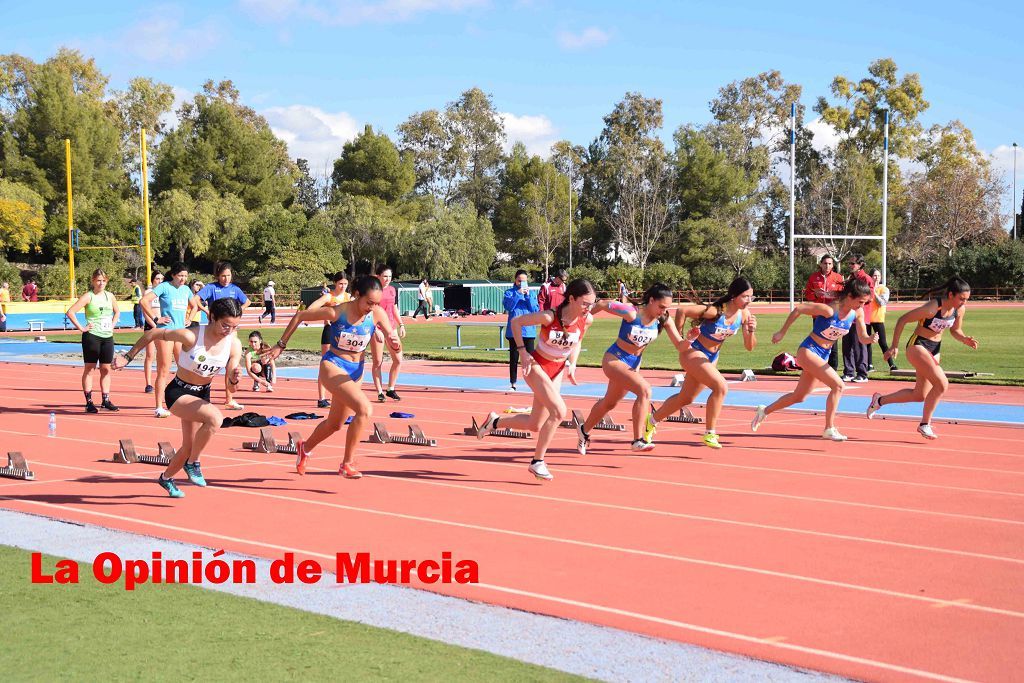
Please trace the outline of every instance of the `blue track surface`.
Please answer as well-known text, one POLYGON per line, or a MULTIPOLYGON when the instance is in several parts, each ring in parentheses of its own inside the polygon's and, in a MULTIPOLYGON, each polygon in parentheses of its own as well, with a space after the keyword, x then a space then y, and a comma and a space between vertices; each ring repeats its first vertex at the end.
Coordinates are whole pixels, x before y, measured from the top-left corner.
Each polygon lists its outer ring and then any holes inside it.
MULTIPOLYGON (((995 404, 942 401, 935 412, 935 419, 949 421, 966 421, 1018 425, 1024 425, 1024 406, 995 404)), ((402 385, 442 389, 504 392, 508 387, 507 381, 496 377, 477 377, 405 372, 401 378, 402 385)), ((0 361, 78 365, 76 361, 61 361, 42 358, 40 354, 66 352, 76 349, 76 345, 48 342, 25 342, 8 339, 0 341, 0 361)), ((725 404, 732 407, 752 407, 770 403, 780 396, 780 392, 745 390, 729 391, 725 404)), ((600 398, 604 393, 606 385, 599 383, 586 383, 576 386, 563 384, 563 396, 600 398)), ((856 396, 847 394, 841 399, 839 411, 846 414, 864 414, 870 400, 869 395, 856 396)), ((907 403, 883 408, 879 416, 891 416, 915 417, 920 416, 921 404, 907 403)), ((299 379, 316 379, 318 369, 289 367, 278 370, 279 377, 299 379)), ((824 394, 814 394, 794 410, 824 411, 826 398, 824 394)), ((668 387, 653 387, 653 399, 661 401, 676 393, 676 389, 668 387)), ((705 391, 698 396, 697 403, 703 403, 709 394, 705 391)), ((529 388, 523 385, 518 393, 529 393, 529 388)), ((364 376, 364 382, 371 381, 368 371, 364 376)))

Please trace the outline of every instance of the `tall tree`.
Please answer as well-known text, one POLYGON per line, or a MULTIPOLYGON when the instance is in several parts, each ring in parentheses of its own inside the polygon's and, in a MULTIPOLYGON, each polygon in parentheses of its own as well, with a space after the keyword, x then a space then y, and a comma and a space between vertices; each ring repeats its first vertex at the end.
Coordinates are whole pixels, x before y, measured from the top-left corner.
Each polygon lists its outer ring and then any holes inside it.
POLYGON ((335 161, 332 182, 335 190, 347 194, 377 197, 391 203, 408 194, 413 188, 415 177, 411 155, 401 157, 396 147, 387 135, 374 132, 370 125, 366 125, 364 131, 353 140, 345 144, 340 158, 335 161))
POLYGON ((295 186, 296 198, 296 203, 305 213, 307 218, 311 218, 323 205, 322 193, 320 188, 310 172, 308 160, 301 158, 296 159, 297 177, 295 186))
POLYGON ((0 252, 9 249, 22 252, 28 251, 32 245, 37 244, 43 236, 44 218, 42 197, 27 186, 0 178, 0 252))

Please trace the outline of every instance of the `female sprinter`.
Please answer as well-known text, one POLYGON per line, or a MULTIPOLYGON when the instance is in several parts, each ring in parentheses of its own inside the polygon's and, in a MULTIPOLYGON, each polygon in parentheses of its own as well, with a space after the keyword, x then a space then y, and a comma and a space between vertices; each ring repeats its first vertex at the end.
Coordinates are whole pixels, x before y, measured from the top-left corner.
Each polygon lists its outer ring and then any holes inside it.
POLYGON ((813 319, 811 334, 801 343, 796 359, 803 370, 795 390, 782 396, 767 407, 760 405, 750 427, 755 432, 769 414, 805 400, 818 381, 831 389, 826 402, 825 427, 822 438, 834 441, 844 441, 848 438, 838 431, 834 423, 835 415, 843 389, 843 383, 837 373, 827 364, 832 345, 855 328, 855 332, 862 343, 869 344, 877 341, 878 335, 868 336, 863 315, 863 307, 872 295, 871 288, 862 280, 850 278, 846 282, 840 295, 832 305, 808 302, 797 305, 787 318, 781 330, 772 335, 772 343, 777 345, 781 341, 792 324, 800 315, 811 315, 813 319))
MULTIPOLYGON (((323 294, 309 306, 307 310, 315 310, 327 306, 336 306, 352 299, 348 291, 349 280, 343 271, 327 276, 333 283, 333 287, 323 294)), ((327 390, 318 378, 317 386, 318 392, 317 408, 329 408, 331 404, 327 396, 327 390)), ((326 354, 330 348, 330 322, 325 321, 321 337, 321 355, 326 354)))
MULTIPOLYGON (((565 299, 557 308, 519 316, 511 321, 514 341, 522 356, 522 376, 534 394, 532 413, 500 418, 501 428, 520 429, 538 432, 535 454, 529 469, 538 479, 553 480, 544 460, 547 449, 567 410, 560 393, 563 374, 575 385, 576 362, 586 330, 594 322, 590 312, 596 301, 595 289, 588 280, 578 279, 568 284, 565 299), (535 351, 526 355, 522 334, 522 326, 540 325, 535 351)), ((481 439, 499 426, 499 416, 492 411, 478 428, 477 437, 481 439)))
POLYGON ((756 319, 748 307, 753 298, 753 287, 747 279, 740 277, 733 280, 725 294, 709 305, 682 305, 676 311, 676 324, 681 330, 687 317, 693 319, 699 336, 680 348, 679 360, 681 368, 685 371, 685 378, 679 392, 665 401, 648 419, 644 437, 646 442, 651 443, 658 422, 670 416, 694 401, 701 390, 706 386, 711 392, 706 403, 706 430, 702 438, 704 445, 716 449, 721 448, 716 430, 716 425, 728 390, 726 382, 716 366, 721 347, 725 340, 742 330, 745 348, 752 352, 756 346, 756 319))
POLYGON ((198 461, 203 450, 222 424, 223 415, 210 401, 210 387, 213 377, 225 368, 228 381, 236 386, 240 382, 242 346, 235 333, 241 321, 242 312, 240 304, 235 299, 223 299, 211 302, 209 309, 210 323, 196 327, 171 329, 166 326, 146 332, 127 353, 115 359, 114 368, 119 369, 127 365, 146 344, 154 340, 181 347, 177 359, 177 373, 167 385, 164 394, 170 412, 181 419, 182 443, 176 454, 157 481, 173 499, 185 496, 175 484, 172 478, 183 466, 190 481, 197 486, 207 486, 198 461))
POLYGON ((243 358, 246 371, 253 380, 253 391, 258 392, 261 386, 269 393, 274 392, 274 384, 276 376, 276 361, 263 362, 260 356, 268 351, 270 347, 266 343, 259 331, 252 331, 248 337, 249 349, 243 354, 243 358))
POLYGON ((86 402, 85 410, 89 413, 99 413, 92 399, 92 371, 99 365, 102 399, 101 407, 110 411, 119 411, 110 400, 111 381, 110 374, 114 352, 113 329, 119 317, 119 310, 115 297, 105 289, 108 279, 104 271, 96 268, 91 277, 91 291, 85 293, 68 309, 66 316, 74 327, 82 332, 82 346, 84 365, 81 383, 86 402), (84 307, 85 311, 86 327, 82 327, 77 319, 76 312, 84 307))
POLYGON ((363 475, 353 466, 357 444, 370 425, 372 408, 361 388, 365 359, 365 351, 376 328, 381 328, 392 351, 401 344, 386 315, 379 305, 383 294, 380 281, 374 276, 361 276, 355 280, 353 287, 355 298, 343 304, 302 311, 293 316, 279 341, 262 356, 265 363, 275 359, 287 346, 288 341, 301 322, 326 321, 330 323, 329 349, 322 358, 319 372, 320 380, 334 398, 327 418, 320 422, 309 437, 299 442, 296 463, 297 473, 303 474, 316 446, 341 429, 348 415, 355 415, 346 433, 344 458, 338 473, 346 478, 357 479, 363 475))
MULTIPOLYGON (((176 263, 169 270, 163 282, 145 294, 142 301, 144 314, 151 325, 157 329, 178 330, 186 327, 185 318, 192 292, 186 281, 188 277, 188 268, 182 263, 176 263), (160 316, 154 320, 151 316, 151 302, 155 299, 159 301, 160 316)), ((158 335, 151 338, 155 340, 157 355, 157 373, 155 381, 155 416, 159 418, 170 417, 171 413, 164 405, 164 396, 169 377, 172 359, 181 353, 181 348, 176 337, 166 337, 158 335)))
POLYGON ((632 410, 633 432, 632 450, 644 451, 654 448, 653 444, 640 437, 650 410, 651 386, 638 372, 642 355, 646 347, 656 339, 661 330, 665 329, 671 341, 679 348, 683 341, 675 324, 667 315, 672 303, 672 290, 665 285, 656 283, 643 294, 642 305, 639 309, 628 303, 600 301, 591 312, 607 310, 622 319, 617 339, 607 350, 602 360, 602 369, 608 380, 606 395, 594 405, 584 423, 576 425, 578 440, 577 450, 582 455, 586 454, 593 428, 631 391, 636 397, 632 410))
POLYGON ((921 422, 916 430, 926 439, 938 438, 931 426, 931 418, 938 403, 949 385, 940 363, 941 338, 944 330, 949 329, 952 337, 972 349, 977 349, 979 345, 976 339, 963 333, 962 328, 966 305, 970 297, 970 285, 962 279, 955 277, 928 293, 928 302, 900 316, 894 331, 892 344, 885 356, 886 360, 894 361, 897 356, 900 338, 907 323, 916 322, 916 328, 907 345, 906 357, 916 370, 916 382, 913 389, 905 389, 886 395, 875 393, 866 413, 869 420, 881 406, 895 403, 924 402, 921 422))
MULTIPOLYGON (((399 402, 401 398, 396 389, 396 384, 404 358, 401 345, 390 348, 391 364, 386 390, 382 378, 384 339, 380 332, 376 332, 371 340, 372 366, 372 376, 377 393, 379 402, 385 402, 387 397, 399 402)), ((383 293, 380 306, 387 316, 391 326, 395 328, 400 338, 404 338, 406 333, 405 325, 401 322, 397 304, 398 291, 392 284, 392 269, 383 264, 377 268, 377 276, 383 288, 383 293)))

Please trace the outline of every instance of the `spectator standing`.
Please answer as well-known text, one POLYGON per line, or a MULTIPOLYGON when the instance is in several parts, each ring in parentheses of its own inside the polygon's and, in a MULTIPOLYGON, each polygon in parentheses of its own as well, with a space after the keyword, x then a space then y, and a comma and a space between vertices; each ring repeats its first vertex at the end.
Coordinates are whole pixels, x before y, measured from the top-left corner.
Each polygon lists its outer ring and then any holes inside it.
POLYGON ((133 278, 129 281, 132 287, 131 301, 133 305, 133 317, 135 327, 141 330, 145 328, 145 318, 142 310, 141 301, 143 294, 143 290, 137 279, 133 278))
MULTIPOLYGON (((868 346, 855 335, 845 335, 842 342, 842 349, 844 365, 843 381, 868 382, 868 373, 869 359, 868 346)), ((849 278, 863 282, 872 294, 871 298, 864 306, 863 314, 864 320, 871 320, 874 314, 874 296, 875 282, 864 270, 865 261, 861 254, 851 254, 848 258, 847 262, 850 272, 849 278)))
POLYGON ((38 287, 33 279, 30 278, 28 282, 23 286, 22 293, 22 300, 28 302, 38 302, 38 287))
POLYGON ((11 300, 8 282, 3 282, 0 286, 0 332, 4 332, 7 331, 7 320, 6 316, 7 310, 7 305, 11 300))
MULTIPOLYGON (((874 311, 870 319, 869 332, 878 332, 878 345, 883 354, 888 351, 885 326, 886 308, 890 298, 889 288, 881 282, 881 272, 877 269, 873 269, 871 276, 875 283, 874 294, 874 311)), ((869 371, 874 369, 872 361, 872 347, 868 346, 868 363, 869 371)), ((889 357, 888 362, 890 372, 898 369, 893 359, 889 357)))
MULTIPOLYGON (((805 301, 824 304, 832 306, 841 293, 844 287, 844 280, 840 274, 835 271, 835 260, 830 254, 826 254, 819 260, 819 269, 809 276, 804 292, 805 301)), ((828 363, 830 367, 838 372, 838 364, 839 356, 838 345, 834 344, 831 348, 828 363)))
POLYGON ((559 268, 549 282, 542 284, 538 296, 538 303, 541 310, 552 310, 556 308, 565 300, 566 284, 568 277, 566 270, 559 268))
POLYGON ((263 290, 264 312, 260 314, 259 319, 261 324, 264 317, 269 315, 271 320, 271 324, 276 324, 276 296, 275 283, 271 279, 263 290))
MULTIPOLYGON (((232 283, 233 267, 231 263, 227 261, 216 262, 214 269, 215 282, 208 283, 199 290, 189 303, 206 313, 209 320, 210 316, 208 305, 214 301, 230 298, 239 302, 242 316, 251 302, 238 286, 232 283)), ((237 381, 233 385, 229 376, 225 373, 225 407, 229 410, 241 410, 245 407, 234 399, 234 392, 237 381)))
POLYGON ((629 303, 629 297, 630 293, 628 288, 622 279, 617 279, 618 293, 618 300, 622 303, 629 303))
POLYGON ((413 316, 414 320, 421 311, 425 314, 426 319, 429 320, 432 303, 430 292, 430 286, 426 277, 423 277, 419 283, 417 292, 418 304, 413 316))
MULTIPOLYGON (((506 328, 505 336, 509 343, 509 365, 510 391, 517 391, 516 384, 518 376, 519 350, 514 342, 511 322, 515 317, 539 312, 540 308, 536 296, 530 292, 528 282, 528 275, 525 270, 519 269, 515 275, 515 283, 504 293, 503 306, 508 315, 508 324, 506 328)), ((536 331, 536 325, 522 326, 523 344, 527 353, 531 354, 535 351, 536 331)))

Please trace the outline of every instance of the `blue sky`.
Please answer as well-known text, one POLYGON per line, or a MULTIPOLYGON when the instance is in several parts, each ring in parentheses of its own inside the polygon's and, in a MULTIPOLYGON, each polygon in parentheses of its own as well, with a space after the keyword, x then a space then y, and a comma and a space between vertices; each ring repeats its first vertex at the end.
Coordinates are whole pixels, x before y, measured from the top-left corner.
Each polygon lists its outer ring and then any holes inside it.
MULTIPOLYGON (((922 118, 926 126, 959 118, 974 131, 979 147, 992 155, 1010 184, 1011 142, 1024 143, 1024 55, 1019 2, 886 2, 781 4, 761 2, 555 2, 544 0, 239 0, 232 2, 177 2, 155 5, 124 2, 81 3, 58 0, 43 5, 0 0, 0 52, 17 52, 42 61, 63 44, 93 56, 116 88, 139 74, 168 83, 184 98, 208 79, 233 79, 245 102, 265 115, 296 156, 311 157, 315 169, 336 156, 342 143, 369 123, 389 134, 413 112, 443 106, 474 85, 492 94, 512 139, 522 139, 534 151, 543 152, 552 141, 563 138, 585 145, 601 130, 602 118, 628 90, 663 99, 667 137, 681 124, 708 121, 708 103, 722 85, 772 68, 803 88, 802 104, 811 107, 837 73, 860 79, 873 59, 892 56, 902 72, 919 72, 931 107, 922 118)), ((1018 191, 1024 186, 1024 154, 1018 154, 1018 191)))

